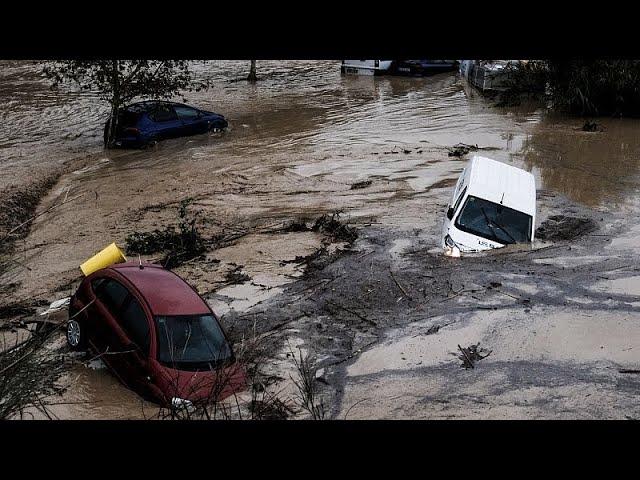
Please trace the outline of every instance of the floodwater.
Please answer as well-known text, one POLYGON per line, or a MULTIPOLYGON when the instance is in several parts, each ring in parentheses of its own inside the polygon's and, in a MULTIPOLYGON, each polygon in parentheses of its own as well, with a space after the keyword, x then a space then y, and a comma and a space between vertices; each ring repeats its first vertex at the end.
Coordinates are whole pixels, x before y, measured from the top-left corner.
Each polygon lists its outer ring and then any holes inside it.
MULTIPOLYGON (((65 88, 51 90, 38 62, 0 61, 0 174, 0 187, 23 181, 31 170, 89 155, 123 158, 126 163, 152 160, 152 162, 198 160, 215 154, 262 157, 287 153, 312 157, 318 161, 300 163, 295 171, 302 175, 333 175, 345 179, 397 173, 397 165, 388 165, 368 156, 366 166, 358 158, 364 154, 405 148, 450 146, 460 142, 495 148, 485 153, 502 161, 519 163, 534 171, 543 188, 550 188, 588 205, 625 201, 626 194, 637 186, 640 152, 639 123, 633 119, 598 119, 602 132, 581 132, 582 119, 548 115, 538 104, 496 109, 475 91, 469 89, 452 73, 423 79, 395 77, 371 78, 341 75, 337 61, 260 61, 258 65, 261 81, 254 86, 242 81, 248 67, 244 61, 210 61, 193 65, 197 74, 212 81, 213 87, 209 91, 186 93, 186 102, 222 113, 230 120, 232 133, 225 138, 181 140, 162 147, 162 154, 102 152, 102 129, 108 109, 95 93, 65 88)), ((412 185, 425 188, 433 176, 414 157, 405 164, 418 179, 412 185)))
MULTIPOLYGON (((89 193, 78 203, 60 208, 34 223, 29 237, 19 246, 18 259, 32 270, 15 269, 0 280, 22 285, 16 295, 52 301, 67 295, 78 275, 78 264, 113 240, 123 245, 127 233, 155 229, 176 221, 176 207, 182 199, 193 198, 192 208, 204 213, 204 234, 257 229, 233 245, 207 255, 203 262, 181 266, 178 271, 217 307, 220 313, 250 308, 280 292, 283 285, 300 275, 287 261, 313 252, 322 242, 316 234, 302 233, 275 236, 269 228, 300 217, 310 219, 341 208, 354 223, 380 223, 404 229, 420 228, 433 230, 434 221, 445 208, 450 188, 465 162, 449 156, 447 148, 459 143, 478 145, 481 154, 532 170, 540 187, 599 210, 625 210, 636 216, 640 166, 640 122, 622 119, 598 119, 603 131, 581 132, 583 119, 548 114, 540 104, 500 109, 468 87, 453 72, 428 78, 361 77, 341 76, 338 61, 258 61, 259 82, 252 86, 243 80, 249 67, 246 61, 214 61, 195 64, 196 73, 213 81, 209 91, 185 94, 186 103, 224 114, 231 124, 227 132, 166 141, 145 151, 103 151, 101 130, 108 110, 95 93, 65 89, 51 90, 35 62, 1 61, 0 74, 0 189, 28 183, 34 173, 65 166, 69 171, 44 199, 40 210, 68 196, 89 193), (242 285, 225 285, 224 276, 240 265, 252 280, 242 285), (351 183, 371 179, 369 188, 350 190, 351 183)), ((57 410, 62 418, 128 418, 142 415, 140 400, 115 382, 105 370, 80 366, 70 373, 69 399, 74 408, 57 410)))

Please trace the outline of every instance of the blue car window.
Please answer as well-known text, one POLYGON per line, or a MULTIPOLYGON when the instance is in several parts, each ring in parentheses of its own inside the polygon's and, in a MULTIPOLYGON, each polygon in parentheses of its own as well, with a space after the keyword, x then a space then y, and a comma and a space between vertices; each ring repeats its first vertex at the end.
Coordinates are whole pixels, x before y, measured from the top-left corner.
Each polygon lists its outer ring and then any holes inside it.
POLYGON ((165 104, 158 104, 148 113, 151 120, 155 122, 164 122, 176 120, 178 119, 176 113, 171 105, 165 104))
POLYGON ((199 115, 199 111, 193 108, 188 107, 184 106, 175 106, 175 110, 180 119, 189 120, 196 119, 199 115))

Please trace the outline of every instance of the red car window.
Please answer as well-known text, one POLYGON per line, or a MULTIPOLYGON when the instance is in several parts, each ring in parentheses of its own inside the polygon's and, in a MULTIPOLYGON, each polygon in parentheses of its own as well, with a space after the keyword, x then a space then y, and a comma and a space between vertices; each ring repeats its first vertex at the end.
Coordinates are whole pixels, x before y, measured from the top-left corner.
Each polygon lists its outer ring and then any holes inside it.
POLYGON ((96 296, 106 305, 113 314, 117 314, 123 305, 125 300, 129 293, 127 289, 118 282, 112 279, 107 279, 99 285, 96 292, 96 296))
POLYGON ((148 355, 150 343, 150 331, 147 316, 137 300, 132 297, 118 319, 119 323, 132 341, 141 348, 144 353, 148 355))

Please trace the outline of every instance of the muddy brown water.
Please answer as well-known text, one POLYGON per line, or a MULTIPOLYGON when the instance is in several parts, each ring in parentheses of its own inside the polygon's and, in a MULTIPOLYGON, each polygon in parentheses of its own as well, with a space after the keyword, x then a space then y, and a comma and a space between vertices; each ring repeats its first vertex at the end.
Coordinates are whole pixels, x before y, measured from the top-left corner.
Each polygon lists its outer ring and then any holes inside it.
MULTIPOLYGON (((274 234, 269 228, 299 217, 312 218, 341 208, 355 224, 378 223, 400 229, 420 228, 437 236, 451 186, 465 162, 449 155, 447 148, 461 142, 486 148, 478 153, 533 171, 539 187, 598 210, 622 210, 636 216, 640 158, 640 121, 621 119, 598 119, 603 131, 581 132, 582 119, 549 114, 538 104, 500 109, 461 82, 455 73, 425 78, 374 78, 341 76, 338 61, 258 61, 259 82, 252 86, 241 79, 247 75, 248 61, 213 61, 195 65, 196 72, 213 80, 210 91, 185 94, 187 103, 224 114, 231 124, 228 132, 171 140, 145 151, 103 151, 101 130, 108 108, 91 92, 77 92, 70 88, 51 90, 34 62, 1 61, 0 74, 0 188, 27 183, 32 174, 65 165, 70 170, 43 200, 40 211, 69 195, 88 194, 80 202, 59 208, 35 222, 30 235, 19 246, 18 259, 32 270, 14 268, 0 280, 21 283, 16 297, 54 300, 68 294, 77 278, 77 265, 112 240, 122 244, 128 232, 154 229, 175 221, 178 201, 191 196, 194 210, 203 211, 205 235, 231 230, 258 229, 228 248, 209 253, 204 261, 181 266, 177 271, 204 293, 219 312, 250 309, 255 303, 278 294, 282 285, 294 280, 301 272, 286 261, 312 253, 321 243, 319 236, 309 233, 274 234), (241 286, 224 286, 224 275, 240 264, 253 281, 241 286), (369 180, 373 183, 363 189, 350 190, 353 183, 369 180)), ((117 384, 104 369, 80 366, 68 374, 71 385, 65 399, 74 403, 72 407, 57 406, 56 414, 63 418, 131 418, 143 415, 139 398, 117 384)))

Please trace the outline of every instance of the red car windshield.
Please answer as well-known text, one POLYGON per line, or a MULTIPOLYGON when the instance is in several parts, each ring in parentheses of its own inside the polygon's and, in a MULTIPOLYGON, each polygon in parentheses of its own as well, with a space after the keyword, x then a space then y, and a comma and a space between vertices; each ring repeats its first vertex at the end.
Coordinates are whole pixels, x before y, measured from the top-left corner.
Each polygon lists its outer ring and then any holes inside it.
POLYGON ((233 356, 232 351, 216 319, 210 315, 191 315, 189 316, 157 316, 156 320, 158 336, 158 360, 165 365, 188 370, 208 370, 232 360, 233 356))

